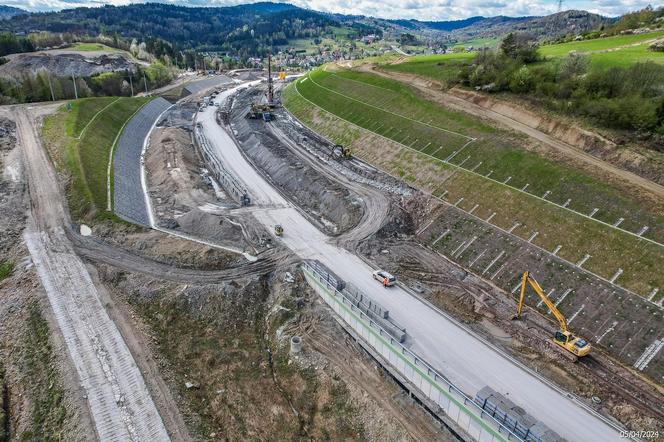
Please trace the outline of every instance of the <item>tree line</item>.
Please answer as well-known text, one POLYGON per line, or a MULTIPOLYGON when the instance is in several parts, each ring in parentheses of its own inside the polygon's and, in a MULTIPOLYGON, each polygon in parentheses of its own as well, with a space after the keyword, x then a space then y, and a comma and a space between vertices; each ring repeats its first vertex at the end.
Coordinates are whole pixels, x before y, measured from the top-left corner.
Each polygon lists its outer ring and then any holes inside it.
POLYGON ((635 132, 655 142, 650 145, 664 152, 664 66, 651 62, 640 62, 632 65, 607 67, 592 64, 588 55, 573 53, 562 59, 542 60, 536 40, 526 34, 512 34, 505 37, 498 49, 480 51, 472 63, 461 70, 459 81, 466 86, 491 93, 509 92, 528 99, 559 113, 575 117, 582 117, 602 127, 635 132))
POLYGON ((34 102, 100 96, 130 96, 166 85, 171 82, 176 74, 176 70, 159 62, 156 62, 147 67, 137 66, 135 70, 127 70, 119 72, 109 72, 87 77, 56 77, 49 74, 45 69, 33 74, 27 74, 18 79, 6 79, 0 78, 0 105, 27 102, 34 102))

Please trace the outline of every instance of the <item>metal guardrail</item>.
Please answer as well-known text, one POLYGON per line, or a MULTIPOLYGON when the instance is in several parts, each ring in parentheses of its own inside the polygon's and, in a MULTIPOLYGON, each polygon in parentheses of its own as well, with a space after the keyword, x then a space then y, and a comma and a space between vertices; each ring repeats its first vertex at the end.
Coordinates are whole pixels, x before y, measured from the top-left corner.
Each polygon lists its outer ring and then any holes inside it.
POLYGON ((509 429, 483 410, 479 405, 421 358, 404 346, 374 320, 351 302, 329 281, 329 276, 319 264, 306 261, 301 266, 308 282, 321 296, 332 309, 360 336, 386 360, 389 361, 391 367, 417 387, 422 394, 440 406, 442 411, 470 436, 479 441, 524 441, 509 429))
POLYGON ((385 309, 379 304, 372 300, 351 284, 340 279, 335 275, 326 267, 318 261, 309 261, 309 264, 317 274, 325 276, 326 282, 336 288, 337 292, 341 294, 345 299, 376 323, 392 337, 403 343, 407 338, 406 330, 389 317, 389 311, 385 309))
POLYGON ((197 124, 194 130, 194 138, 205 161, 212 169, 212 173, 215 177, 234 199, 243 206, 249 205, 252 202, 246 189, 238 179, 229 171, 225 168, 219 159, 213 152, 209 142, 197 124))

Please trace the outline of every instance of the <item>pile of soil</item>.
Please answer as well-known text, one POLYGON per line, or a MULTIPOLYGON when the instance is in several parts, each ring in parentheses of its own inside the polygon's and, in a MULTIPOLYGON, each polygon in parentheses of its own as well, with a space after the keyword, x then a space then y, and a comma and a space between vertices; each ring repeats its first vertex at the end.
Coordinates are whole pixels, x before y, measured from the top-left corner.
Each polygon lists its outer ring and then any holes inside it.
POLYGON ((136 65, 120 54, 105 54, 89 58, 79 54, 24 53, 14 57, 8 62, 0 66, 0 77, 7 79, 20 79, 27 75, 34 75, 41 71, 48 72, 51 76, 62 77, 69 77, 73 75, 79 77, 87 77, 105 72, 136 71, 136 65))

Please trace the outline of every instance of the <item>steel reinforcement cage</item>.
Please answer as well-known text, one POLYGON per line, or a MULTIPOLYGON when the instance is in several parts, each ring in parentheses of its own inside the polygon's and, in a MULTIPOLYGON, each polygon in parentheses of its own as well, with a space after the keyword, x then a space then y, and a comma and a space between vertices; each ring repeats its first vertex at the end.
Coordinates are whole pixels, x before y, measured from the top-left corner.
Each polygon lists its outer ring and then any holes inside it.
POLYGON ((524 441, 481 408, 478 404, 422 359, 395 339, 378 324, 340 293, 334 285, 330 283, 328 275, 323 274, 324 270, 314 262, 305 261, 301 266, 308 282, 323 298, 326 302, 341 318, 397 371, 419 389, 421 393, 441 407, 442 411, 470 436, 481 442, 506 441, 524 441))

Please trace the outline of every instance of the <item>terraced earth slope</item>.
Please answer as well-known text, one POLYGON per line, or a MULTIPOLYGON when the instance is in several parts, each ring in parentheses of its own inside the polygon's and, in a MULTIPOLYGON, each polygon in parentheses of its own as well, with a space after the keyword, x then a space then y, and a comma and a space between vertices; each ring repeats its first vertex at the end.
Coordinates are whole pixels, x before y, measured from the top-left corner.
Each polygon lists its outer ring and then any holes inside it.
POLYGON ((45 119, 43 129, 45 144, 59 171, 71 177, 67 186, 67 197, 74 218, 111 215, 105 211, 108 206, 108 186, 112 186, 112 173, 109 177, 109 165, 114 147, 127 121, 145 104, 153 98, 104 97, 102 98, 87 98, 71 101, 61 107, 59 111, 45 119))
MULTIPOLYGON (((580 333, 605 346, 634 365, 658 337, 655 324, 662 321, 663 275, 658 270, 664 257, 664 208, 641 192, 625 185, 606 183, 602 178, 575 168, 573 164, 545 157, 530 140, 489 126, 465 114, 452 111, 425 100, 403 84, 368 73, 345 70, 335 71, 315 70, 283 91, 286 108, 307 125, 337 143, 350 145, 357 156, 446 202, 446 209, 420 226, 417 235, 423 243, 512 293, 519 281, 519 272, 528 269, 534 272, 580 333), (628 324, 640 316, 638 331, 628 324)), ((529 303, 547 313, 534 297, 529 303)))

